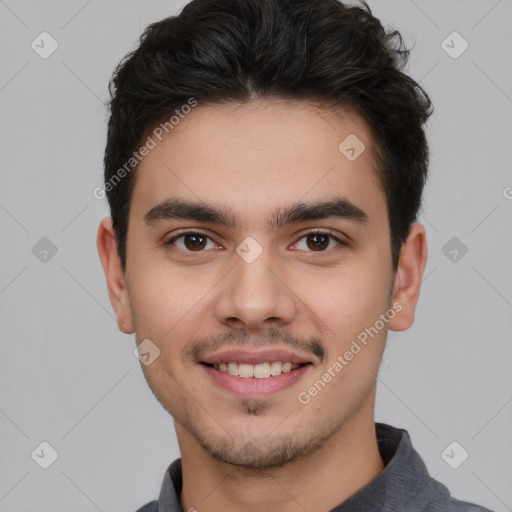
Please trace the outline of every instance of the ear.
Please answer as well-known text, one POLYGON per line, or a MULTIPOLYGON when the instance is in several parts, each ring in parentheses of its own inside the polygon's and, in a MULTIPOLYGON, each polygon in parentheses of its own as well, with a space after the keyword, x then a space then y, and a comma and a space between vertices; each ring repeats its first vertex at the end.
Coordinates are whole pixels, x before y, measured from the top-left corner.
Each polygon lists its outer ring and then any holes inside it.
POLYGON ((389 322, 389 329, 396 331, 402 331, 408 329, 412 324, 414 320, 414 314, 419 295, 423 275, 427 259, 427 249, 426 234, 424 226, 418 223, 413 223, 410 227, 408 236, 402 247, 394 282, 392 302, 397 313, 393 319, 389 322))
POLYGON ((97 246, 99 255, 105 274, 111 303, 116 314, 119 329, 126 334, 132 334, 134 331, 131 311, 128 290, 126 286, 125 276, 122 267, 120 258, 118 254, 112 220, 110 217, 102 220, 99 226, 97 237, 97 246))

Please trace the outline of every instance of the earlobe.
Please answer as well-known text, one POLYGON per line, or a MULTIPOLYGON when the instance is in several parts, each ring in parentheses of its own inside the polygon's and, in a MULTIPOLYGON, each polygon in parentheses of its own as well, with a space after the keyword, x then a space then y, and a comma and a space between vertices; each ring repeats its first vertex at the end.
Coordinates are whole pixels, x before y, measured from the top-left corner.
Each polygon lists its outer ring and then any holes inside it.
POLYGON ((413 223, 410 228, 408 237, 401 250, 400 257, 394 283, 393 291, 392 304, 396 304, 396 309, 399 313, 389 322, 389 329, 396 331, 401 331, 405 330, 411 326, 414 320, 414 314, 419 295, 423 275, 426 264, 427 256, 427 249, 426 234, 424 226, 418 223, 413 223))
POLYGON ((97 247, 99 255, 105 274, 110 300, 113 308, 116 313, 119 330, 127 334, 134 333, 129 297, 124 273, 122 269, 121 261, 118 253, 114 230, 111 218, 106 218, 101 221, 98 229, 97 238, 97 247))

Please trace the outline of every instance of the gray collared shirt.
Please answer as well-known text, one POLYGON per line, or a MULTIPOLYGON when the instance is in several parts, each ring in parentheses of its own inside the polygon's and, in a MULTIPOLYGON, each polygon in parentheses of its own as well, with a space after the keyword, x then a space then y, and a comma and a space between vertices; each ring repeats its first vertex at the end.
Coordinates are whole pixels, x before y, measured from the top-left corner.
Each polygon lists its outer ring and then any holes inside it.
MULTIPOLYGON (((430 477, 423 461, 412 445, 408 432, 382 423, 376 423, 376 429, 379 451, 386 465, 385 469, 374 479, 347 500, 330 512, 488 512, 492 512, 484 507, 454 499, 444 485, 430 477)), ((165 474, 158 501, 152 501, 136 512, 183 512, 179 500, 182 484, 181 459, 177 459, 170 465, 165 474)))

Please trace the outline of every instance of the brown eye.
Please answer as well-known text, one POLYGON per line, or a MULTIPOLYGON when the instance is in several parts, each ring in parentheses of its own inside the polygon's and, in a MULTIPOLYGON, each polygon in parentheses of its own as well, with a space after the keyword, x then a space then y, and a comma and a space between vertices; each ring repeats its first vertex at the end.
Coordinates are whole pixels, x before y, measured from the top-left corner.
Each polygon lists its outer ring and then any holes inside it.
POLYGON ((316 250, 325 250, 328 246, 330 241, 330 237, 328 235, 315 233, 313 234, 307 235, 308 245, 311 249, 316 250))
POLYGON ((186 232, 178 235, 165 242, 165 246, 174 246, 183 251, 188 252, 202 252, 207 246, 209 242, 214 246, 215 245, 211 239, 206 235, 202 233, 198 232, 186 232))
POLYGON ((199 234, 190 234, 184 236, 184 244, 187 249, 192 250, 201 250, 205 248, 206 242, 207 237, 199 234))
POLYGON ((337 245, 345 246, 347 244, 340 240, 339 238, 328 232, 313 231, 302 236, 296 244, 296 246, 299 250, 303 250, 309 252, 328 252, 329 250, 337 245))

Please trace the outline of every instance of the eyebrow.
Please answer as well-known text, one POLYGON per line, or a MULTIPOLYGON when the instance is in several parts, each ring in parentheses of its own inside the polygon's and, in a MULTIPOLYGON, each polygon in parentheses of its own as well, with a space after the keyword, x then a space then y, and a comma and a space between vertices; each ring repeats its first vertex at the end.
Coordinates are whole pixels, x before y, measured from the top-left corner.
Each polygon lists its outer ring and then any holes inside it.
MULTIPOLYGON (((267 230, 273 230, 289 224, 312 220, 318 220, 330 218, 335 218, 353 221, 363 225, 368 224, 369 220, 368 214, 347 199, 342 197, 319 202, 297 202, 288 207, 278 207, 270 216, 267 223, 267 230)), ((148 226, 152 226, 162 221, 177 220, 187 220, 219 224, 234 230, 238 222, 236 214, 231 210, 211 204, 175 198, 170 198, 163 201, 152 208, 144 215, 144 221, 148 226)))

